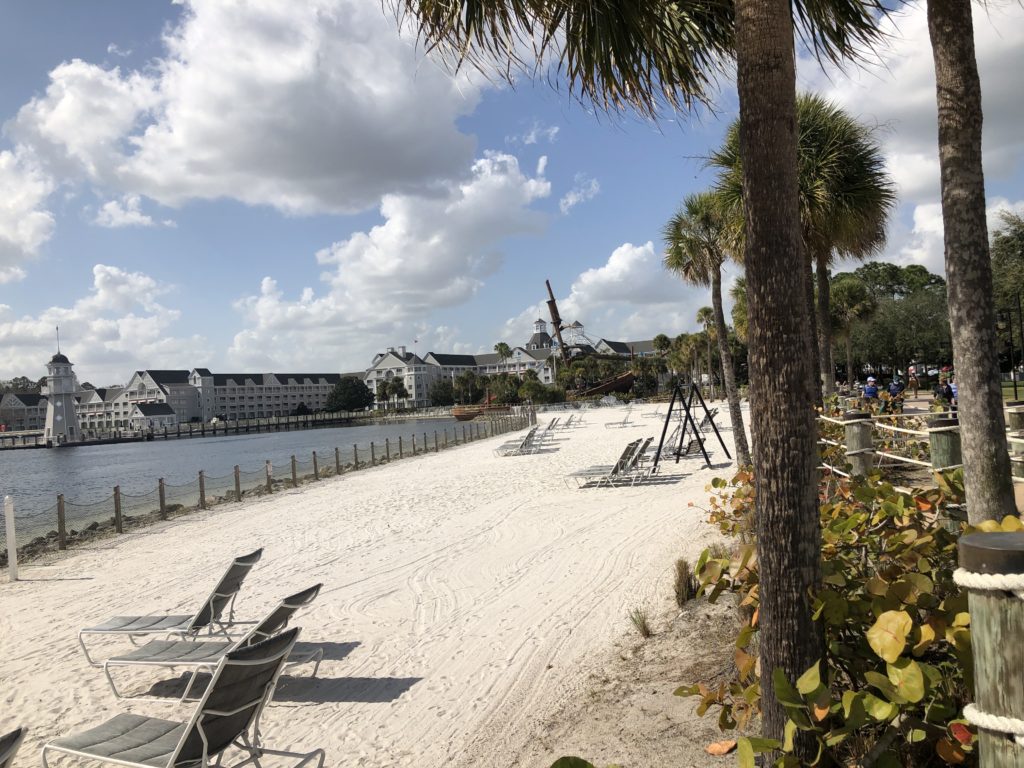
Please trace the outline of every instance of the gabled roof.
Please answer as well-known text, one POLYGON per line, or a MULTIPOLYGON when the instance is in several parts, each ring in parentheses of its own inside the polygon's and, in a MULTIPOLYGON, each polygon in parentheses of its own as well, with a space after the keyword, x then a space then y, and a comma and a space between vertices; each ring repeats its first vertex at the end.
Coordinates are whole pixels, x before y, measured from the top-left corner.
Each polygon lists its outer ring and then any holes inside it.
POLYGON ((432 359, 442 366, 473 366, 477 365, 477 356, 461 354, 435 353, 432 352, 427 355, 428 360, 432 359))
POLYGON ((162 386, 171 385, 181 385, 189 383, 189 371, 185 370, 156 370, 148 369, 137 373, 143 374, 147 374, 158 384, 162 386))
POLYGON ((99 388, 94 390, 101 400, 108 402, 112 401, 122 394, 126 390, 122 387, 108 387, 106 388, 99 388))
POLYGON ((531 357, 535 360, 545 360, 551 357, 554 352, 555 351, 549 347, 532 350, 528 349, 524 350, 525 354, 531 357))
POLYGON ((392 350, 382 354, 376 360, 370 370, 380 367, 382 363, 390 357, 394 358, 398 361, 407 365, 413 365, 424 364, 424 360, 414 353, 407 352, 403 355, 396 351, 392 350))
POLYGON ((302 385, 307 383, 314 384, 319 384, 323 382, 330 384, 337 384, 342 378, 342 374, 332 373, 278 373, 272 375, 283 385, 302 385))
POLYGON ((19 393, 11 392, 7 394, 16 399, 25 407, 38 407, 42 404, 46 404, 47 400, 45 396, 38 393, 19 393))
POLYGON ((193 373, 197 374, 202 377, 208 377, 213 375, 211 371, 207 368, 194 368, 193 373))
POLYGON ((245 386, 249 380, 255 385, 264 385, 264 374, 240 373, 231 373, 229 374, 213 374, 214 386, 245 386))
POLYGON ((599 346, 602 343, 617 354, 624 355, 630 355, 630 344, 626 342, 607 340, 609 339, 602 339, 598 342, 599 346))
POLYGON ((532 335, 528 341, 526 346, 535 345, 539 347, 550 346, 552 342, 551 336, 545 332, 539 332, 532 335))
POLYGON ((172 407, 165 403, 139 403, 134 406, 140 414, 147 417, 160 416, 172 416, 176 414, 172 407))

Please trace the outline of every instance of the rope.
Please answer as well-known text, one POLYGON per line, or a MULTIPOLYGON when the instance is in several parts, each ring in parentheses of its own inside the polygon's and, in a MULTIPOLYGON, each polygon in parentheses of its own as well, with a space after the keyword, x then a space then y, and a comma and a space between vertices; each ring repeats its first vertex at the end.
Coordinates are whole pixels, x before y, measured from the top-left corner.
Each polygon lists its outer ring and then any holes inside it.
POLYGON ((954 582, 958 585, 970 589, 1005 591, 1012 592, 1020 599, 1024 599, 1024 574, 984 574, 968 571, 963 568, 957 568, 953 573, 954 582))
POLYGON ((989 730, 1013 735, 1015 741, 1018 746, 1024 746, 1024 720, 1016 718, 994 715, 980 710, 974 703, 966 705, 964 709, 964 717, 975 726, 989 730))
POLYGON ((876 455, 889 458, 894 460, 913 464, 930 468, 932 467, 931 463, 907 457, 880 451, 876 451, 876 455))
POLYGON ((904 433, 923 437, 927 437, 927 431, 919 430, 913 430, 905 428, 893 426, 888 424, 877 423, 873 425, 875 428, 893 432, 904 433))

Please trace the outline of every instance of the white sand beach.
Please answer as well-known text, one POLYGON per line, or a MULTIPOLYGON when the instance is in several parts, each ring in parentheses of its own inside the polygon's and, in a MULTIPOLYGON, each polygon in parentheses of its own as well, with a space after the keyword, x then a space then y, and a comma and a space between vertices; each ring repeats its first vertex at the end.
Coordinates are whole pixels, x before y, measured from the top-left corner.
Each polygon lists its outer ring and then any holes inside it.
MULTIPOLYGON (((269 746, 327 750, 327 766, 543 766, 534 745, 542 721, 578 696, 624 637, 637 638, 626 612, 643 606, 654 618, 671 610, 673 560, 696 555, 717 535, 690 501, 702 504, 709 479, 731 471, 712 435, 708 445, 719 470, 708 470, 699 458, 664 464, 656 482, 624 487, 579 489, 563 480, 571 472, 593 464, 612 464, 628 440, 660 434, 661 420, 639 416, 652 406, 633 408, 634 425, 616 430, 603 425, 624 416, 623 408, 588 410, 584 427, 559 432, 543 453, 498 459, 492 452, 500 438, 373 468, 239 504, 233 504, 74 549, 58 559, 22 566, 22 582, 0 584, 0 732, 19 723, 31 729, 14 766, 37 766, 42 743, 127 710, 164 717, 186 717, 190 707, 148 700, 127 704, 114 699, 100 670, 89 667, 77 646, 76 631, 116 614, 189 613, 203 600, 232 557, 263 546, 265 552, 241 591, 235 611, 243 619, 259 619, 285 596, 317 582, 325 584, 318 601, 296 619, 304 640, 326 643, 327 656, 315 680, 304 666, 286 671, 262 727, 269 746)), ((128 691, 142 692, 167 675, 151 670, 119 674, 128 691)), ((567 735, 562 753, 586 755, 588 745, 567 735)), ((633 754, 606 756, 627 765, 661 765, 633 754)), ((130 645, 116 641, 101 645, 101 656, 130 645)))

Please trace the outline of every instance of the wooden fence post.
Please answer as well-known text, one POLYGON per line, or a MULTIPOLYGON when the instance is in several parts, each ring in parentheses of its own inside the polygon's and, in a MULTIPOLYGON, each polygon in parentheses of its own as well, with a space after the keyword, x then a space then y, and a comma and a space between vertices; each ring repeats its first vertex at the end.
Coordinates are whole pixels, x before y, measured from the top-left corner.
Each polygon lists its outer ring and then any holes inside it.
POLYGON ((297 464, 295 455, 291 455, 290 460, 291 469, 291 473, 293 488, 297 488, 298 484, 297 479, 297 464))
POLYGON ((357 471, 359 467, 358 456, 358 450, 357 445, 353 444, 353 469, 357 471))
POLYGON ((399 457, 400 459, 404 458, 403 438, 399 435, 398 439, 399 457))
POLYGON ((411 437, 412 451, 412 456, 416 456, 417 451, 416 446, 415 434, 414 433, 411 437))
POLYGON ((958 418, 934 419, 929 425, 928 430, 932 467, 936 470, 962 464, 962 457, 958 418))
POLYGON ((120 486, 115 484, 113 491, 114 497, 114 519, 115 529, 118 534, 123 533, 123 517, 122 512, 120 486))
POLYGON ((370 465, 374 467, 376 463, 375 456, 375 446, 373 441, 371 441, 370 446, 370 459, 371 457, 370 465))
POLYGON ((386 438, 385 441, 386 459, 389 464, 391 459, 390 454, 390 449, 389 438, 386 438))
POLYGON ((272 480, 272 465, 270 460, 267 460, 265 465, 266 479, 266 489, 268 493, 273 493, 272 480))
POLYGON ((5 527, 8 558, 8 577, 11 582, 17 581, 18 577, 18 571, 16 537, 14 512, 15 513, 13 498, 9 495, 4 497, 3 503, 4 505, 5 527))
POLYGON ((436 430, 434 430, 434 439, 435 453, 439 452, 439 449, 438 434, 436 430))
POLYGON ((965 717, 978 725, 979 764, 988 768, 1007 768, 1024 765, 1024 747, 990 721, 987 728, 984 721, 993 716, 1024 720, 1024 678, 1019 673, 1024 667, 1024 645, 1020 641, 1020 630, 1024 623, 1024 599, 1018 598, 1007 584, 1024 582, 1024 532, 970 533, 959 540, 959 568, 954 577, 961 586, 967 587, 974 672, 974 703, 965 708, 965 717))
POLYGON ((167 518, 165 483, 164 478, 159 478, 158 483, 159 511, 161 519, 166 520, 167 518))
POLYGON ((872 421, 869 413, 860 411, 846 411, 843 416, 845 423, 845 431, 846 457, 851 465, 851 476, 867 476, 872 468, 874 452, 872 445, 872 421))
POLYGON ((340 448, 336 447, 335 450, 335 456, 336 474, 341 475, 342 473, 342 468, 340 456, 340 448))
POLYGON ((58 494, 57 513, 58 549, 61 550, 66 550, 66 532, 65 509, 65 502, 63 494, 58 494))
POLYGON ((462 428, 463 438, 463 443, 467 443, 466 436, 466 427, 464 424, 462 428))
POLYGON ((444 448, 447 449, 448 447, 448 432, 447 427, 444 431, 444 448))
POLYGON ((312 455, 314 480, 319 482, 319 472, 317 452, 313 450, 312 455))
POLYGON ((242 498, 242 495, 240 479, 240 469, 239 465, 234 465, 234 483, 235 487, 236 501, 241 502, 242 498))
POLYGON ((207 506, 205 490, 205 475, 203 470, 200 470, 198 475, 199 493, 199 508, 206 510, 207 506))
POLYGON ((423 444, 422 442, 423 447, 422 452, 426 454, 429 450, 428 445, 427 432, 423 432, 423 444))

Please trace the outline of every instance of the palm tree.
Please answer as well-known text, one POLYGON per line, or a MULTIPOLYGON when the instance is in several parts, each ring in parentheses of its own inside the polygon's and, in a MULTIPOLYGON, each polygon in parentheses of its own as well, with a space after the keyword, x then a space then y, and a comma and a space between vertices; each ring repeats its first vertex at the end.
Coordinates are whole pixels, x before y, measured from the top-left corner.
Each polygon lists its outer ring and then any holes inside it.
MULTIPOLYGON (((882 151, 870 128, 860 123, 832 102, 814 94, 803 94, 796 99, 799 131, 798 160, 802 236, 807 262, 803 271, 804 297, 811 322, 807 339, 812 359, 816 361, 823 392, 827 395, 834 391, 834 371, 831 361, 831 344, 829 267, 836 256, 863 259, 879 252, 885 243, 886 224, 896 202, 895 184, 886 172, 882 151), (817 307, 815 303, 815 273, 817 280, 817 307)), ((742 207, 741 162, 739 148, 739 123, 733 123, 722 148, 712 156, 710 164, 722 170, 718 185, 724 205, 736 211, 742 207)))
POLYGON ((386 379, 381 379, 376 382, 375 392, 377 401, 383 404, 385 409, 387 408, 387 402, 390 396, 390 390, 389 381, 386 379))
POLYGON ((512 352, 510 346, 504 342, 499 342, 494 346, 494 350, 499 359, 499 365, 504 365, 504 363, 512 357, 512 352))
MULTIPOLYGON (((751 334, 752 425, 755 438, 756 513, 760 570, 761 667, 796 678, 820 657, 819 628, 811 616, 810 591, 820 578, 820 535, 817 505, 816 434, 813 411, 757 394, 788 390, 793 402, 811 402, 810 361, 790 353, 803 338, 808 321, 797 300, 802 295, 799 274, 787 266, 802 257, 796 175, 795 28, 818 56, 840 62, 873 45, 879 36, 878 19, 887 12, 878 0, 737 0, 733 3, 705 3, 670 0, 607 0, 595 3, 570 0, 394 0, 418 22, 420 36, 459 64, 467 60, 489 70, 507 60, 506 76, 512 81, 516 69, 565 74, 570 90, 608 112, 630 108, 654 117, 662 106, 684 107, 707 102, 711 86, 735 55, 742 140, 746 264, 751 334), (559 62, 551 71, 533 62, 559 62)), ((766 734, 781 739, 787 715, 775 696, 770 672, 761 678, 766 734)), ((801 731, 796 735, 795 755, 809 759, 815 756, 816 739, 801 731)))
POLYGON ((663 334, 657 334, 652 341, 652 345, 654 349, 661 357, 665 357, 671 348, 672 343, 668 336, 662 333, 663 334))
POLYGON ((398 401, 407 399, 409 397, 409 393, 406 388, 403 380, 399 378, 391 379, 388 389, 391 396, 395 398, 395 407, 398 408, 398 401))
POLYGON ((705 306, 699 309, 696 316, 696 320, 704 329, 704 334, 707 345, 707 359, 708 381, 711 400, 715 398, 713 359, 711 344, 712 340, 712 326, 715 321, 715 314, 713 308, 705 306))
POLYGON ((850 274, 835 278, 831 287, 832 301, 831 305, 832 317, 835 326, 845 343, 847 380, 847 385, 852 386, 854 382, 854 366, 852 346, 852 336, 855 325, 869 316, 875 310, 875 301, 863 282, 850 274))
POLYGON ((1014 493, 1011 480, 999 372, 982 156, 982 119, 981 89, 974 45, 971 0, 927 0, 927 14, 937 87, 939 148, 945 260, 954 364, 957 378, 965 488, 970 523, 1015 514, 1014 493))
POLYGON ((739 276, 734 281, 729 291, 730 296, 733 300, 733 307, 731 312, 731 316, 733 323, 733 328, 738 339, 746 345, 747 339, 748 320, 746 298, 746 282, 745 277, 739 276))
POLYGON ((684 201, 683 207, 664 228, 663 234, 666 244, 665 265, 688 282, 696 285, 711 286, 712 306, 710 319, 705 314, 706 307, 700 310, 697 319, 707 330, 714 321, 722 365, 723 381, 729 406, 738 464, 745 465, 751 464, 732 358, 728 348, 728 333, 722 306, 721 267, 734 242, 714 196, 709 193, 688 196, 684 201))

